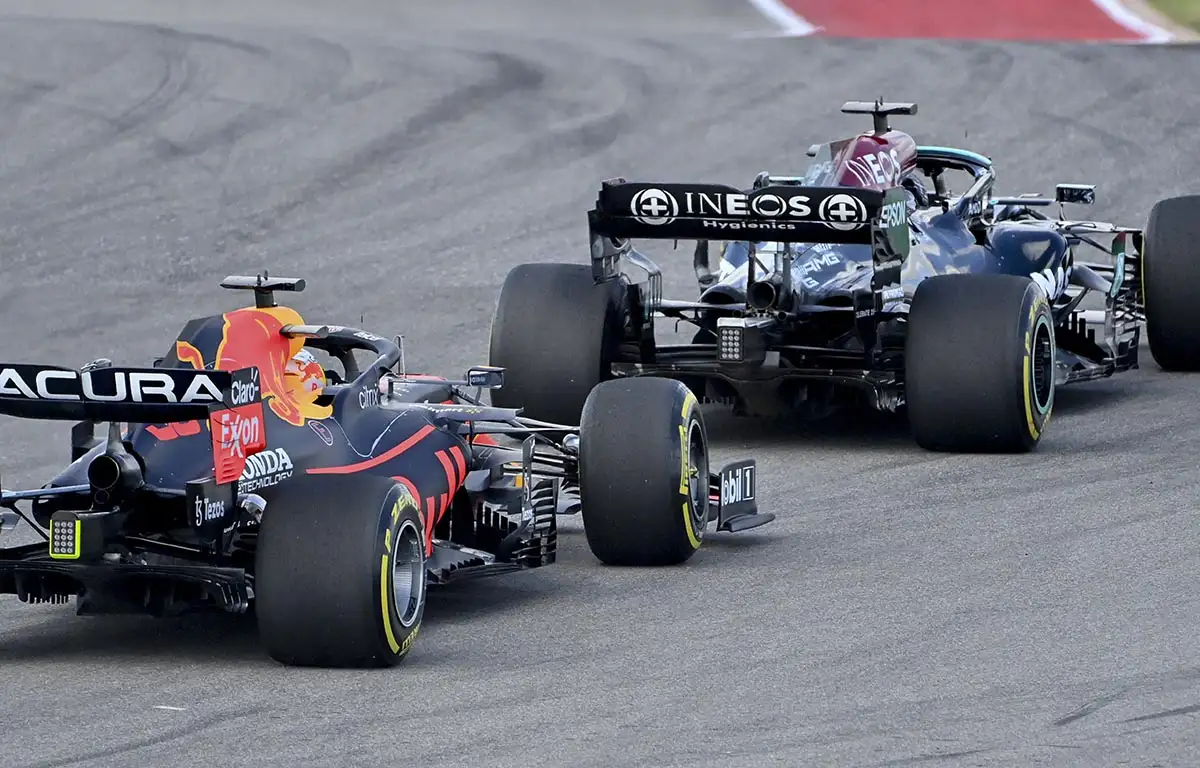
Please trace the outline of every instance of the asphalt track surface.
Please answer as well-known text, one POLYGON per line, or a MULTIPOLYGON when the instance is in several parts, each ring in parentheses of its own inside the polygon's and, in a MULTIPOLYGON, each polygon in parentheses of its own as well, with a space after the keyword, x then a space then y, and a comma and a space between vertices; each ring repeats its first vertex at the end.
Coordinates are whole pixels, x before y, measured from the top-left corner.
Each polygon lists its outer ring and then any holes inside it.
MULTIPOLYGON (((249 619, 76 619, 70 607, 34 608, 0 598, 0 766, 342 766, 1195 765, 1200 758, 1200 562, 1197 518, 1200 378, 1163 374, 1146 355, 1141 372, 1060 395, 1050 431, 1036 456, 997 458, 922 454, 899 427, 869 419, 814 430, 711 419, 719 458, 751 452, 760 460, 762 505, 781 519, 754 536, 716 538, 685 567, 666 570, 607 570, 592 559, 576 522, 567 520, 556 567, 436 592, 415 652, 399 670, 370 673, 283 669, 262 656, 249 619)), ((295 303, 307 318, 406 333, 413 365, 446 373, 486 359, 487 322, 504 272, 519 261, 586 259, 585 212, 604 176, 748 182, 759 169, 799 170, 807 144, 862 128, 860 119, 837 114, 843 99, 916 99, 922 113, 904 123, 922 141, 972 146, 997 158, 1006 191, 1050 191, 1057 180, 1100 183, 1096 215, 1139 225, 1157 196, 1195 190, 1194 89, 1200 53, 1193 49, 736 38, 771 28, 749 8, 731 0, 549 3, 411 2, 401 11, 350 0, 326 11, 315 3, 149 2, 95 4, 10 3, 0 33, 0 321, 0 358, 78 365, 100 355, 135 364, 161 353, 186 318, 242 304, 214 283, 264 267, 311 281, 295 303)), ((41 483, 67 456, 67 428, 4 420, 0 459, 5 486, 41 483)), ((676 296, 692 296, 686 255, 668 281, 676 296)))

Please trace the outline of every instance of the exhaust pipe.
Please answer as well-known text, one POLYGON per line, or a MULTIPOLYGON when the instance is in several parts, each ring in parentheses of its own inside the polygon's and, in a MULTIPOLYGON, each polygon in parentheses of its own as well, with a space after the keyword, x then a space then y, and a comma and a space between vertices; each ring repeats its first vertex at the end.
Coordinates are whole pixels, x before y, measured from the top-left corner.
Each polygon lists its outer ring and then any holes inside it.
POLYGON ((749 306, 757 310, 766 310, 775 306, 779 296, 778 288, 773 280, 756 281, 747 286, 746 293, 746 299, 749 306))

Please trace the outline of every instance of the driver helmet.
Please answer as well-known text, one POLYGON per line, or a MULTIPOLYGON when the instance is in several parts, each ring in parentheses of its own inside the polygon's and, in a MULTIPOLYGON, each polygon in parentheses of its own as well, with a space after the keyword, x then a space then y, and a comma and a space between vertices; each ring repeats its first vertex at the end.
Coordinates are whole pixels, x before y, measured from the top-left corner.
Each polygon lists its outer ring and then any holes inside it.
POLYGON ((927 208, 930 204, 929 197, 927 189, 921 180, 914 174, 910 173, 901 180, 901 185, 909 194, 908 204, 910 214, 918 209, 927 208))
POLYGON ((284 374, 290 388, 310 398, 318 396, 323 390, 326 385, 326 377, 324 369, 308 349, 302 349, 291 358, 285 367, 284 374))

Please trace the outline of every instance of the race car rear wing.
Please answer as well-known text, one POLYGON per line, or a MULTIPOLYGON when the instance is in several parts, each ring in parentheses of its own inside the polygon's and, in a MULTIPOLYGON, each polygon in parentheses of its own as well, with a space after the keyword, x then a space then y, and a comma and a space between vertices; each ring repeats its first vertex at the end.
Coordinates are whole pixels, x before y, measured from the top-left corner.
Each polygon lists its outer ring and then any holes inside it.
POLYGON ((809 187, 793 184, 764 186, 747 191, 724 185, 632 182, 619 178, 603 181, 595 208, 589 211, 589 229, 592 245, 593 273, 599 280, 615 272, 617 259, 629 250, 604 243, 604 239, 739 240, 803 243, 860 244, 872 246, 874 273, 872 287, 878 294, 899 286, 901 269, 909 251, 909 237, 906 195, 900 186, 881 191, 843 187, 809 187))
POLYGON ((213 411, 244 406, 260 402, 259 371, 255 368, 227 371, 198 370, 185 368, 145 368, 85 367, 83 371, 54 366, 0 363, 0 414, 19 418, 100 422, 168 423, 208 418, 213 411))

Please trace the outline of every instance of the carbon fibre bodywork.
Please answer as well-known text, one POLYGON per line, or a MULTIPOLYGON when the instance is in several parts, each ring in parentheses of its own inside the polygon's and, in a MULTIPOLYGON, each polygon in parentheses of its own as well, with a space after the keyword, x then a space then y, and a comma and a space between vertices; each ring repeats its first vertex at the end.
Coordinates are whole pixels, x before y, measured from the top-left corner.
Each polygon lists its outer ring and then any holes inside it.
MULTIPOLYGON (((541 499, 520 488, 521 448, 481 443, 425 405, 474 407, 462 400, 451 385, 438 377, 409 377, 401 384, 387 384, 401 354, 396 342, 359 329, 323 326, 305 341, 308 348, 322 350, 342 361, 341 372, 329 368, 334 383, 310 403, 300 403, 282 388, 263 387, 265 446, 248 456, 237 483, 237 496, 251 501, 217 527, 194 524, 188 482, 213 474, 213 420, 203 419, 134 424, 121 437, 142 468, 143 484, 122 501, 119 519, 109 520, 106 539, 128 555, 116 561, 87 564, 47 560, 45 543, 0 550, 0 591, 31 601, 59 602, 79 594, 79 613, 139 612, 166 613, 202 606, 244 611, 253 597, 253 566, 258 523, 252 512, 267 506, 293 477, 366 472, 392 478, 406 486, 417 503, 426 528, 428 574, 430 582, 537 567, 555 562, 557 488, 539 488, 541 499), (361 369, 358 358, 365 352, 371 361, 361 369)), ((264 309, 247 309, 190 321, 156 368, 191 370, 197 353, 203 369, 218 370, 235 358, 224 355, 233 340, 242 343, 248 363, 260 339, 284 327, 264 309)), ((56 512, 86 513, 98 507, 88 469, 109 447, 86 426, 77 430, 73 461, 42 490, 27 492, 33 520, 48 530, 56 512)))
MULTIPOLYGON (((405 372, 402 342, 352 327, 307 325, 296 311, 275 304, 272 290, 302 290, 302 280, 230 277, 223 286, 256 290, 257 306, 191 320, 153 369, 122 369, 103 359, 78 370, 0 363, 0 413, 32 418, 83 419, 72 431, 71 463, 40 489, 0 492, 3 533, 23 519, 47 542, 0 549, 0 594, 16 594, 22 601, 59 603, 78 597, 77 612, 169 614, 208 607, 241 613, 253 603, 256 545, 264 514, 271 515, 273 499, 298 478, 361 474, 382 476, 401 485, 423 523, 427 580, 433 584, 545 566, 556 561, 557 515, 579 513, 578 427, 522 421, 518 409, 492 408, 478 401, 480 390, 502 384, 502 369, 475 367, 460 381, 405 372), (326 357, 321 388, 307 389, 304 377, 286 373, 302 349, 326 357), (98 422, 109 422, 108 439, 94 436, 98 422)), ((739 501, 736 521, 727 509, 716 522, 729 531, 755 517, 752 502, 739 501)), ((710 499, 720 500, 720 474, 707 477, 710 499)), ((330 509, 327 524, 337 525, 337 509, 330 509)))
POLYGON ((993 196, 996 172, 991 159, 966 149, 922 145, 886 124, 888 114, 915 114, 915 105, 849 103, 842 111, 874 114, 876 130, 810 148, 811 166, 803 176, 758 175, 751 188, 607 181, 590 216, 593 274, 597 281, 620 280, 626 284, 631 308, 625 339, 612 363, 611 376, 665 376, 683 381, 705 400, 725 404, 744 415, 823 417, 839 406, 866 405, 893 412, 904 407, 905 320, 917 286, 928 277, 958 273, 998 273, 1028 277, 1042 288, 1052 304, 1057 348, 1055 383, 1060 385, 1103 377, 1136 367, 1144 314, 1140 275, 1142 231, 1099 222, 1047 218, 1040 210, 1056 204, 1092 204, 1095 190, 1087 185, 1060 184, 1054 198, 993 196), (660 268, 631 242, 639 238, 695 240, 693 263, 700 293, 693 301, 663 298, 660 268), (655 336, 655 319, 692 323, 697 329, 689 344, 661 344, 655 336), (739 356, 723 359, 720 341, 723 326, 746 341, 739 356), (727 239, 721 233, 758 230, 762 239, 727 239), (964 175, 965 190, 952 193, 946 176, 964 175), (903 219, 893 214, 901 189, 907 202, 903 219), (1084 260, 1089 248, 1099 259, 1084 260), (1083 304, 1090 295, 1100 306, 1083 304))

